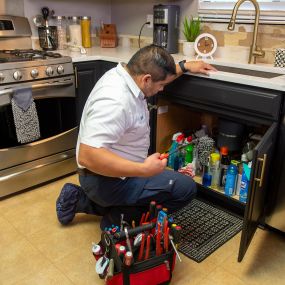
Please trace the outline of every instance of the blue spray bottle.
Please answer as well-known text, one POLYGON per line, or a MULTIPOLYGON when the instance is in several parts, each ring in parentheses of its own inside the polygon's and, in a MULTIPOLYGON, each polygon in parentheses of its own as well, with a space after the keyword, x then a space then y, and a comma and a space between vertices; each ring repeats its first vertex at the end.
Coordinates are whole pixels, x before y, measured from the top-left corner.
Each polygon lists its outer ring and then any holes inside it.
POLYGON ((235 188, 237 175, 238 171, 237 166, 231 163, 227 170, 226 178, 225 191, 225 195, 229 196, 233 196, 235 188))
MULTIPOLYGON (((171 146, 169 150, 169 152, 171 152, 175 151, 176 148, 177 150, 178 145, 177 138, 179 135, 183 135, 181 134, 183 133, 179 132, 175 134, 174 134, 172 138, 172 142, 171 146)), ((174 167, 174 163, 175 153, 174 153, 170 155, 168 159, 168 167, 169 167, 173 169, 174 167)))
POLYGON ((250 178, 251 167, 251 163, 250 161, 248 165, 244 163, 243 166, 243 172, 241 180, 240 188, 239 199, 241 202, 245 203, 247 202, 248 190, 250 178))

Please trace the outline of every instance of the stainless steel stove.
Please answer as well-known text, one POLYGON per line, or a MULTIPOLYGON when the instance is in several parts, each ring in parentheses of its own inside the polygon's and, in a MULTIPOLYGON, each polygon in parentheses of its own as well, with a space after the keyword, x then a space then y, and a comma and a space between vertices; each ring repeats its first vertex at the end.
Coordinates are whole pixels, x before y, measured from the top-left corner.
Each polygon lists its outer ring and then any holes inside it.
MULTIPOLYGON (((0 47, 4 49, 0 51, 0 198, 75 171, 76 170, 75 149, 77 134, 75 103, 74 73, 71 58, 66 56, 62 56, 58 53, 32 49, 31 32, 28 21, 25 17, 5 16, 0 16, 0 47), (12 100, 18 98, 21 91, 26 96, 30 94, 34 103, 37 121, 40 132, 39 137, 31 138, 28 143, 24 143, 19 140, 19 123, 13 107, 12 100)), ((29 122, 25 121, 26 127, 28 132, 30 127, 29 122)), ((21 124, 26 113, 22 113, 21 124)), ((24 135, 27 130, 20 130, 24 135)))
POLYGON ((16 49, 14 50, 0 50, 0 84, 13 83, 17 84, 21 82, 37 80, 42 79, 51 78, 60 76, 73 75, 73 66, 70 57, 62 56, 58 53, 35 50, 20 50, 16 49))

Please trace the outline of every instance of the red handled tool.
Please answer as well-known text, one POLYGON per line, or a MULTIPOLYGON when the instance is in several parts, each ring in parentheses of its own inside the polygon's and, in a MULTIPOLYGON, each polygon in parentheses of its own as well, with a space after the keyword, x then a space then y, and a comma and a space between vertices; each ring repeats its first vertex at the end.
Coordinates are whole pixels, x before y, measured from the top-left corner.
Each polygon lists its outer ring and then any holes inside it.
POLYGON ((158 222, 157 226, 156 241, 156 256, 162 255, 161 254, 161 247, 160 243, 161 239, 161 226, 158 222))
POLYGON ((155 216, 156 203, 155 201, 151 201, 150 203, 149 210, 150 215, 149 213, 150 222, 155 216))
POLYGON ((168 252, 169 246, 169 227, 167 227, 166 231, 164 233, 164 248, 165 252, 168 252))
POLYGON ((175 153, 181 149, 185 148, 187 145, 188 144, 179 146, 174 150, 169 152, 170 151, 167 151, 164 153, 160 155, 159 159, 161 160, 166 158, 166 159, 171 155, 175 153))
POLYGON ((145 242, 145 233, 142 233, 142 238, 139 252, 138 261, 141 261, 143 257, 144 248, 145 242))
POLYGON ((149 211, 148 211, 145 216, 144 222, 148 222, 149 216, 149 211))
POLYGON ((146 250, 146 252, 144 260, 147 260, 149 257, 150 249, 151 235, 150 233, 147 237, 146 250))
POLYGON ((140 227, 142 224, 145 220, 145 213, 143 213, 141 217, 140 223, 140 227))

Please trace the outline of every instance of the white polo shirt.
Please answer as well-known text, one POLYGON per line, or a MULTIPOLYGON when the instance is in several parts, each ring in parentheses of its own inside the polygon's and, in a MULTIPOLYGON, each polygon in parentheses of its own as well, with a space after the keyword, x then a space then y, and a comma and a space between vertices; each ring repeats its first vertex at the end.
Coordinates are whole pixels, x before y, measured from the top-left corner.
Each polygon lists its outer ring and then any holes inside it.
POLYGON ((98 148, 103 147, 120 156, 129 160, 140 162, 144 161, 148 154, 150 129, 149 124, 149 112, 147 108, 147 103, 144 95, 130 75, 124 68, 120 62, 116 67, 106 72, 100 80, 96 84, 88 98, 84 108, 81 120, 76 150, 76 155, 78 166, 81 167, 78 162, 79 145, 81 143, 98 148))

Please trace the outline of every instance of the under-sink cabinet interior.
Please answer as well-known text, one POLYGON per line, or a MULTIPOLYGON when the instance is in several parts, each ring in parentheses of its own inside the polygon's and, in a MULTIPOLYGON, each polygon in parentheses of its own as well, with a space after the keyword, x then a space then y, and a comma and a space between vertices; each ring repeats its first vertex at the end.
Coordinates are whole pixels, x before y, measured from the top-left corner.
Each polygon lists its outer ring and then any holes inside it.
MULTIPOLYGON (((157 119, 156 142, 156 152, 163 153, 169 151, 172 141, 173 133, 181 132, 187 136, 192 135, 202 127, 200 126, 206 126, 208 131, 207 135, 215 141, 215 144, 212 151, 218 152, 219 148, 217 145, 219 129, 219 122, 222 120, 227 120, 218 115, 199 111, 195 111, 188 107, 180 104, 170 102, 160 98, 157 104, 157 119)), ((242 150, 246 148, 249 143, 253 148, 259 144, 269 128, 268 126, 260 124, 254 124, 247 122, 243 122, 240 124, 244 127, 243 136, 239 141, 240 145, 239 150, 229 153, 230 160, 240 161, 242 150)), ((225 197, 225 190, 217 187, 209 186, 209 189, 225 197)), ((202 171, 193 177, 197 184, 202 185, 202 171)), ((235 194, 232 196, 226 198, 231 199, 235 199, 242 209, 244 203, 239 202, 239 196, 235 194)))
POLYGON ((158 107, 152 112, 156 114, 151 124, 153 132, 152 136, 154 144, 153 150, 162 153, 168 150, 172 143, 172 135, 178 132, 183 132, 187 136, 191 135, 205 125, 209 136, 214 142, 213 151, 219 152, 224 143, 220 140, 222 122, 233 124, 235 129, 237 124, 242 126, 242 133, 236 138, 238 142, 233 151, 228 144, 230 159, 239 161, 246 145, 251 144, 251 165, 246 202, 240 201, 239 195, 225 195, 225 188, 218 187, 212 187, 203 183, 202 178, 205 167, 200 167, 200 175, 195 175, 194 179, 197 183, 198 195, 217 205, 237 214, 243 217, 243 226, 238 261, 242 260, 258 226, 265 223, 265 203, 270 181, 270 174, 274 165, 273 157, 277 134, 279 116, 282 97, 281 92, 237 84, 228 83, 185 75, 179 78, 167 86, 164 91, 156 96, 152 103, 158 107))

